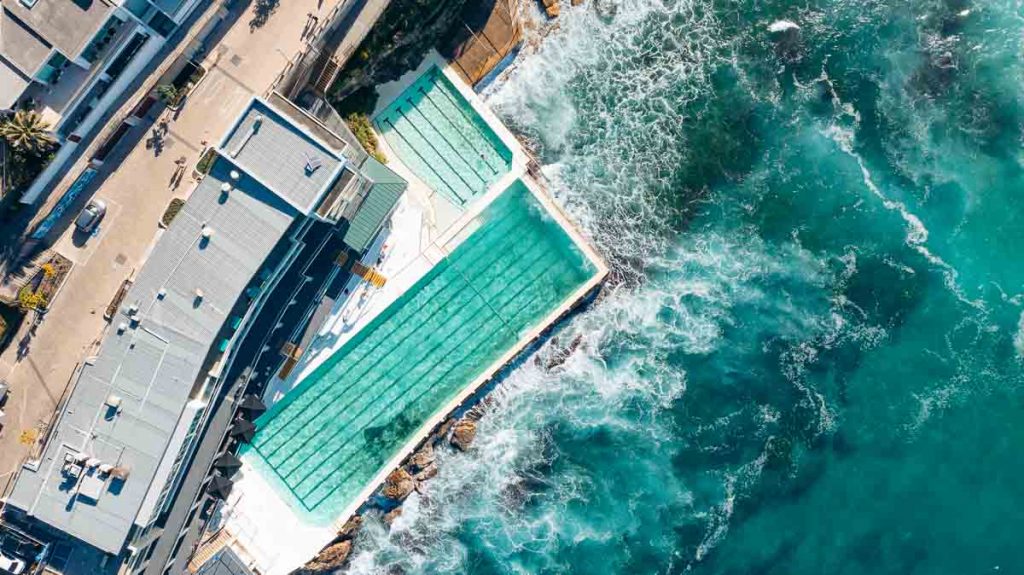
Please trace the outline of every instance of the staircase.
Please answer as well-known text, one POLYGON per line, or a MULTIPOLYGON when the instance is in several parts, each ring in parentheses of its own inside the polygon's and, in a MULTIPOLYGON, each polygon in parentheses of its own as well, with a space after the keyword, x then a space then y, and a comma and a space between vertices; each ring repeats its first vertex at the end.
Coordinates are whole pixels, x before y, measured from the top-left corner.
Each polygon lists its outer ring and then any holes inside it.
POLYGON ((17 257, 15 263, 6 269, 0 270, 0 301, 11 303, 16 302, 18 298, 18 291, 32 279, 40 269, 43 263, 49 261, 51 254, 51 250, 45 250, 31 258, 17 257))
POLYGON ((326 52, 321 54, 314 66, 314 70, 319 69, 320 71, 314 84, 315 91, 320 94, 327 94, 327 93, 340 71, 340 68, 337 61, 332 54, 326 52))
POLYGON ((361 277, 377 288, 381 288, 387 283, 387 278, 372 268, 368 268, 360 262, 356 262, 352 268, 352 272, 361 277))
POLYGON ((232 543, 235 538, 225 529, 221 529, 213 538, 201 546, 201 548, 194 554, 189 562, 188 567, 189 573, 196 573, 202 565, 208 561, 217 553, 232 543))

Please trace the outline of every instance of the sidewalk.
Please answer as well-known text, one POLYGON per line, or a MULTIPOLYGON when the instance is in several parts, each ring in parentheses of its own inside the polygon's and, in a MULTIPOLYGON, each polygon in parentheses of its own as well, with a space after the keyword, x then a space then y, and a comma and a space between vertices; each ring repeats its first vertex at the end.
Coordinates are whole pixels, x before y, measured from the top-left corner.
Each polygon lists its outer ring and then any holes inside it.
POLYGON ((0 487, 18 467, 31 448, 18 442, 23 430, 48 422, 77 364, 104 332, 103 312, 125 278, 142 265, 159 234, 158 221, 172 197, 184 197, 193 189, 190 173, 205 145, 215 143, 253 96, 265 94, 286 64, 304 45, 300 37, 308 21, 308 14, 327 14, 339 0, 324 0, 318 10, 318 0, 289 0, 281 3, 260 27, 250 27, 256 16, 255 3, 235 19, 218 44, 210 49, 202 63, 208 72, 177 114, 157 108, 148 120, 167 119, 169 128, 160 154, 144 145, 151 123, 134 128, 142 138, 132 147, 121 152, 124 161, 107 160, 110 170, 93 196, 105 200, 108 211, 96 235, 82 239, 66 229, 52 248, 76 263, 62 291, 32 339, 28 355, 18 362, 16 342, 0 358, 0 367, 12 365, 7 423, 0 435, 0 487), (180 157, 187 158, 185 177, 176 190, 170 184, 180 157))

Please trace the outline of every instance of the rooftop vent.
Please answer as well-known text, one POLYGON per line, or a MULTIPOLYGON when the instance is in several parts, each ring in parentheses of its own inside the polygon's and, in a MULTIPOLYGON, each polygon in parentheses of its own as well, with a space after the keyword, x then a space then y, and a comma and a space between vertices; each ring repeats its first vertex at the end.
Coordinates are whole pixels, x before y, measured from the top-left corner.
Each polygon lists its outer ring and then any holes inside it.
POLYGON ((128 307, 127 311, 127 315, 131 317, 136 315, 139 311, 139 307, 137 304, 133 304, 128 307))
POLYGON ((209 240, 214 234, 214 229, 211 227, 204 227, 201 232, 201 235, 204 240, 209 240))
POLYGON ((318 170, 323 165, 322 161, 320 157, 315 155, 307 158, 307 162, 305 168, 307 174, 311 174, 318 170))
POLYGON ((231 170, 229 174, 230 178, 237 181, 240 177, 240 173, 236 170, 231 170))
POLYGON ((226 182, 224 182, 221 186, 221 192, 225 194, 227 194, 231 192, 232 191, 232 187, 230 183, 226 182))
POLYGON ((165 298, 167 293, 166 289, 162 288, 158 291, 157 296, 157 298, 161 300, 165 298))
POLYGON ((119 324, 117 328, 117 332, 118 334, 122 334, 126 331, 127 327, 128 327, 126 323, 123 322, 119 324))

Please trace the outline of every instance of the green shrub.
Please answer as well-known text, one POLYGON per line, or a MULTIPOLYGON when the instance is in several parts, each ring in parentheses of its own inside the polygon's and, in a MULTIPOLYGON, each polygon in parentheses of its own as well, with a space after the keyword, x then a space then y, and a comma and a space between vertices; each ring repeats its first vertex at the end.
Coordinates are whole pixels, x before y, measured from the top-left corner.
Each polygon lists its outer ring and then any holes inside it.
POLYGON ((185 203, 184 199, 174 198, 170 202, 163 215, 161 221, 165 227, 170 225, 185 203))
POLYGON ((178 88, 170 84, 162 84, 157 87, 156 90, 158 98, 165 104, 169 106, 172 106, 176 104, 180 96, 178 88))
POLYGON ((344 119, 360 143, 369 154, 381 163, 386 163, 387 159, 384 155, 378 148, 379 143, 376 135, 368 116, 364 113, 351 113, 344 119))
POLYGON ((18 299, 19 303, 24 310, 38 309, 45 308, 47 303, 45 295, 40 292, 42 291, 36 291, 29 285, 25 285, 18 291, 18 299))
POLYGON ((196 170, 200 173, 204 175, 208 174, 211 167, 217 156, 216 150, 213 148, 209 148, 203 155, 199 162, 197 163, 196 170))

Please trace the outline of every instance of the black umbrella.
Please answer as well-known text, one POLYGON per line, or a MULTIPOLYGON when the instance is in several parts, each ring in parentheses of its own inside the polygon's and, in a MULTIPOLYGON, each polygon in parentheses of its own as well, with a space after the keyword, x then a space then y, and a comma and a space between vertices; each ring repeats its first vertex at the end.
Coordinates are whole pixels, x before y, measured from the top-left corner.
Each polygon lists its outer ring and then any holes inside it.
POLYGON ((249 394, 251 395, 246 395, 238 405, 240 409, 246 410, 254 414, 259 414, 264 413, 267 409, 264 403, 255 395, 249 394))
POLYGON ((227 471, 235 470, 242 466, 242 462, 234 455, 230 453, 225 453, 216 459, 213 464, 215 468, 227 471))
POLYGON ((207 487, 207 492, 214 497, 224 500, 230 495, 233 485, 233 483, 227 478, 218 474, 213 476, 207 487))
POLYGON ((230 437, 238 439, 246 443, 250 443, 254 437, 256 432, 256 428, 254 424, 247 420, 239 420, 233 425, 229 435, 230 437))

